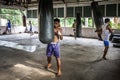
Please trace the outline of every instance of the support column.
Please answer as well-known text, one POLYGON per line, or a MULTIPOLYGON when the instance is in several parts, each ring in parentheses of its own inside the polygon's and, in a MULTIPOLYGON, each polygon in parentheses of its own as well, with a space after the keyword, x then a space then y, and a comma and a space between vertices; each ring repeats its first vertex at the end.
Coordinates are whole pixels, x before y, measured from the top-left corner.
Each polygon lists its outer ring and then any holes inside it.
POLYGON ((1 13, 0 15, 0 27, 1 25, 1 13))
POLYGON ((96 27, 95 26, 95 23, 94 18, 93 11, 91 11, 92 15, 92 28, 96 27))
POLYGON ((88 27, 88 18, 85 18, 85 27, 88 27))
POLYGON ((64 7, 64 20, 65 18, 64 23, 65 28, 66 26, 66 15, 67 11, 66 7, 67 9, 67 4, 65 2, 64 7))
POLYGON ((66 18, 67 8, 67 4, 65 2, 64 7, 64 35, 66 35, 66 18))
MULTIPOLYGON (((1 13, 0 14, 0 27, 1 25, 1 13)), ((1 8, 0 11, 1 12, 1 8)))

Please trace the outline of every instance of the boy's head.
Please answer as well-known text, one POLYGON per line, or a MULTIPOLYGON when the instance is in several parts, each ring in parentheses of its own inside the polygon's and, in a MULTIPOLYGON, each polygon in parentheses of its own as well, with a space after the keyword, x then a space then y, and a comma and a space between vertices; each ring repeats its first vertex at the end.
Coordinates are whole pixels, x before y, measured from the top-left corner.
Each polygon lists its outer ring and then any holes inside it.
POLYGON ((105 20, 105 23, 109 23, 110 21, 109 17, 108 19, 107 17, 105 20))
POLYGON ((7 21, 10 22, 10 20, 7 21))
POLYGON ((31 21, 29 21, 29 24, 31 24, 31 21))
POLYGON ((74 22, 76 22, 76 19, 74 19, 74 22))
POLYGON ((60 19, 56 18, 55 20, 54 18, 54 27, 60 27, 60 19))

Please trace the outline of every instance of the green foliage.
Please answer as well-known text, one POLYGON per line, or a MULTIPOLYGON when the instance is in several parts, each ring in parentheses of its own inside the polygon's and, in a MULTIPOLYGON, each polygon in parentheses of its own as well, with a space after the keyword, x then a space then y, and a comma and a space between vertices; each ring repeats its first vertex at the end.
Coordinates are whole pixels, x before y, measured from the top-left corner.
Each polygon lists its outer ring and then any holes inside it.
POLYGON ((85 25, 85 18, 81 18, 82 25, 85 25))
POLYGON ((16 15, 20 15, 20 11, 12 9, 0 9, 0 14, 7 14, 16 15))
POLYGON ((67 25, 67 27, 72 27, 73 22, 74 24, 74 19, 76 18, 68 18, 66 19, 67 25))
MULTIPOLYGON (((67 27, 72 27, 73 23, 74 23, 74 19, 76 18, 67 18, 67 27)), ((92 25, 92 18, 88 18, 88 27, 90 27, 91 29, 92 25)), ((82 25, 85 25, 85 18, 81 18, 81 21, 82 25)))
POLYGON ((88 27, 92 28, 92 18, 88 18, 88 27))
POLYGON ((35 18, 28 18, 27 20, 27 24, 29 27, 29 22, 30 20, 33 26, 38 26, 38 19, 37 18, 33 19, 35 18))
POLYGON ((118 23, 117 29, 120 29, 120 23, 118 23))
POLYGON ((117 24, 110 22, 111 28, 114 29, 120 29, 120 23, 117 24))
POLYGON ((64 18, 58 18, 60 19, 60 23, 61 27, 64 27, 64 18))
POLYGON ((22 25, 22 13, 21 15, 19 10, 9 9, 0 9, 1 18, 6 19, 11 21, 12 25, 22 25))

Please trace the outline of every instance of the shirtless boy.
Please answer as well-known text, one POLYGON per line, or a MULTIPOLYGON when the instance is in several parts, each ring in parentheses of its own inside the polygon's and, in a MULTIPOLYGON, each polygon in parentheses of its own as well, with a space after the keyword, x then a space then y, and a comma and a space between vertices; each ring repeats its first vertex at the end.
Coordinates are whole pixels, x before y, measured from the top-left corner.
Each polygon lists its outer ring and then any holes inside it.
POLYGON ((47 45, 47 49, 46 53, 47 57, 47 61, 48 63, 46 68, 50 68, 52 66, 51 63, 51 57, 53 53, 56 59, 58 71, 57 69, 57 75, 58 77, 61 76, 61 65, 60 52, 60 47, 59 40, 62 40, 63 39, 62 32, 62 28, 60 26, 60 20, 56 18, 55 20, 54 18, 54 35, 55 33, 53 41, 47 45))

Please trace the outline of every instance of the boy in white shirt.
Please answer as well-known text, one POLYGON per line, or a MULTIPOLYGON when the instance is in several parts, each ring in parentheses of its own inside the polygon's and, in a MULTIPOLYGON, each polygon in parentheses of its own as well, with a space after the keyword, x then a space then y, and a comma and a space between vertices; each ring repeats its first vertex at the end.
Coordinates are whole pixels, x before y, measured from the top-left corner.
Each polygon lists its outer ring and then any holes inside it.
POLYGON ((105 19, 105 23, 102 28, 102 35, 104 43, 105 49, 104 50, 103 59, 107 60, 106 59, 106 55, 108 51, 109 46, 109 42, 110 32, 112 35, 112 32, 110 24, 110 20, 111 19, 107 18, 105 19))

